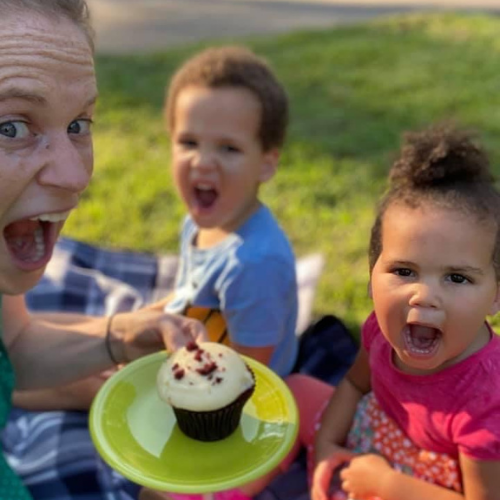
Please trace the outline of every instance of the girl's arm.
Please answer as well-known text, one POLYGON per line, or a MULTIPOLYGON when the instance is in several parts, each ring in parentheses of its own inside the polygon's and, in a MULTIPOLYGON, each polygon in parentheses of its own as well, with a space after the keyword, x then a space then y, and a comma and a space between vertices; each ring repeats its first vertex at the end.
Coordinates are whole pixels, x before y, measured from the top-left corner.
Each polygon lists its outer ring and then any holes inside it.
POLYGON ((315 438, 315 467, 311 492, 313 500, 327 500, 327 493, 334 470, 354 456, 352 452, 343 447, 353 420, 359 400, 371 389, 368 354, 362 346, 353 365, 335 391, 322 417, 321 424, 315 438))
POLYGON ((349 466, 341 472, 342 488, 354 498, 362 498, 375 496, 388 500, 420 500, 424 499, 441 500, 500 500, 500 462, 494 461, 476 461, 461 455, 460 464, 464 489, 464 495, 454 491, 399 472, 392 468, 381 456, 371 455, 362 455, 352 459, 349 466))

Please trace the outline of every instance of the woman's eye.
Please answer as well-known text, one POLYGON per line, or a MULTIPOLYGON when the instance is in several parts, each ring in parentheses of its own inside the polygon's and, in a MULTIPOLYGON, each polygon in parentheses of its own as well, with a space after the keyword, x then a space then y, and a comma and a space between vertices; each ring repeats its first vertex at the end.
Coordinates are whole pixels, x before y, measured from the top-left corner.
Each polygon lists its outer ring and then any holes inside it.
POLYGON ((30 133, 27 123, 20 121, 8 121, 0 124, 0 135, 10 138, 15 139, 22 139, 28 137, 30 133))
POLYGON ((92 122, 90 119, 78 119, 70 123, 67 130, 69 134, 74 134, 85 135, 90 133, 92 122))
POLYGON ((459 274, 453 273, 454 274, 450 274, 449 278, 453 283, 460 284, 469 282, 469 280, 465 277, 464 276, 459 274))

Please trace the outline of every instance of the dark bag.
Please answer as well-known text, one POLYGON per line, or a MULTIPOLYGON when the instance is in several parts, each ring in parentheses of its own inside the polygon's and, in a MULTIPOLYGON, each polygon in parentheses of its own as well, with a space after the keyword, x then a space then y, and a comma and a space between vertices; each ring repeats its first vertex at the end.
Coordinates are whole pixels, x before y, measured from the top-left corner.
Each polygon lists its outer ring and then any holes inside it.
POLYGON ((351 366, 358 350, 358 343, 343 322, 334 315, 325 315, 313 324, 301 335, 298 356, 293 372, 307 374, 320 379, 332 385, 337 385, 351 366))

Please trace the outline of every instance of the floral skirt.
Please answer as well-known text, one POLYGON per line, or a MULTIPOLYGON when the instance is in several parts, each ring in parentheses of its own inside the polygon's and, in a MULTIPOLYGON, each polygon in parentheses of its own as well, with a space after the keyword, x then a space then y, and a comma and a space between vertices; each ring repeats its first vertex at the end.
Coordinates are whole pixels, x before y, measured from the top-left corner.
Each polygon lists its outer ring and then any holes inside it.
MULTIPOLYGON (((364 454, 373 453, 380 455, 387 459, 395 469, 412 476, 458 492, 462 492, 461 478, 458 461, 446 454, 433 452, 418 448, 384 412, 379 405, 373 393, 369 393, 359 402, 353 424, 347 439, 347 448, 355 452, 364 454)), ((333 477, 330 500, 343 500, 347 498, 346 494, 341 490, 338 474, 333 477)))

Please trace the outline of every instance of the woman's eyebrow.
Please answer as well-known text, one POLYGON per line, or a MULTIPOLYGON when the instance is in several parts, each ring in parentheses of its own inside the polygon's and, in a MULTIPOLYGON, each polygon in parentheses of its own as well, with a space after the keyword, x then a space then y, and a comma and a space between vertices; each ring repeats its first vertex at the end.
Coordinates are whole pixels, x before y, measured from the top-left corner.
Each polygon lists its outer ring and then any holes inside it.
POLYGON ((3 101, 11 99, 19 99, 24 100, 38 104, 42 104, 46 103, 46 99, 42 96, 38 94, 30 92, 17 88, 10 88, 4 91, 0 91, 0 101, 3 101))

